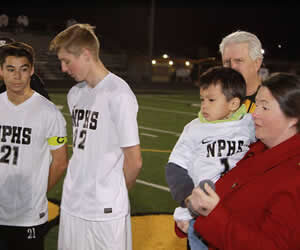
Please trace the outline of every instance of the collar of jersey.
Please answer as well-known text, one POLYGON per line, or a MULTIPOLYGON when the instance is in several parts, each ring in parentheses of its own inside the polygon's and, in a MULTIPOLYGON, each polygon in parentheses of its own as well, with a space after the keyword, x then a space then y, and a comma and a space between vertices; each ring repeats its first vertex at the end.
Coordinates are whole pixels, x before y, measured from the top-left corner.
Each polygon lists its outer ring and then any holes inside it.
POLYGON ((199 119, 201 123, 220 123, 224 122, 240 120, 247 112, 246 107, 243 103, 240 108, 227 119, 211 121, 207 121, 203 116, 201 112, 201 110, 198 114, 199 119))

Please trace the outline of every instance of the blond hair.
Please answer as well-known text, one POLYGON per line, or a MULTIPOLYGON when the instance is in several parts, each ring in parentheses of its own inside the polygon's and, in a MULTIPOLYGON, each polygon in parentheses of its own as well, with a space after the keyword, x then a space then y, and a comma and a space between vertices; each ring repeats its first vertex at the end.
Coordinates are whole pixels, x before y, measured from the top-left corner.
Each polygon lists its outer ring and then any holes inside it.
POLYGON ((79 56, 84 48, 88 49, 93 54, 95 59, 97 59, 99 55, 100 45, 99 41, 94 31, 95 27, 88 24, 81 24, 77 23, 77 24, 72 25, 59 33, 53 39, 50 43, 49 50, 57 53, 61 49, 65 49, 69 53, 76 55, 74 56, 79 56))

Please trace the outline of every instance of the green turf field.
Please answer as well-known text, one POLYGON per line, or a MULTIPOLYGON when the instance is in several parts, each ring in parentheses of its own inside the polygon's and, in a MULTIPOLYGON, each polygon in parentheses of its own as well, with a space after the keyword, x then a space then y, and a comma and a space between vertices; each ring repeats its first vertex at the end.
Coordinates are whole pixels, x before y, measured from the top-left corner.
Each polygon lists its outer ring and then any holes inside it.
MULTIPOLYGON (((164 173, 164 168, 168 160, 169 155, 181 132, 185 124, 197 117, 199 107, 196 105, 200 103, 198 89, 194 89, 183 91, 154 91, 160 94, 139 94, 143 92, 135 91, 139 105, 138 121, 143 160, 143 167, 138 179, 137 183, 130 193, 131 211, 132 215, 172 213, 177 204, 173 201, 169 191, 168 191, 164 173)), ((50 97, 55 104, 63 107, 61 110, 66 119, 67 123, 69 146, 72 141, 71 132, 71 118, 67 106, 65 93, 53 94, 50 93, 50 97)), ((57 250, 57 234, 58 226, 53 226, 48 233, 46 239, 46 250, 57 250)), ((48 199, 60 200, 62 191, 62 180, 48 195, 48 199)), ((69 157, 73 153, 70 145, 69 150, 69 157)))

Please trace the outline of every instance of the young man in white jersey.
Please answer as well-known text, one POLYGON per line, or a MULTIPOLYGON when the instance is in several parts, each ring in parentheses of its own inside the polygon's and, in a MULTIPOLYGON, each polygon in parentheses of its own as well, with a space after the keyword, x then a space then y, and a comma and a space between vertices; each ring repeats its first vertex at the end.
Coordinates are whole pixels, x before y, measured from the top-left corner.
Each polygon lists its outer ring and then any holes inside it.
MULTIPOLYGON (((174 171, 180 167, 183 176, 192 180, 193 187, 197 187, 200 181, 209 180, 215 182, 228 171, 234 167, 237 162, 241 159, 248 150, 251 143, 255 142, 255 133, 254 124, 251 115, 247 113, 245 105, 242 104, 246 95, 246 84, 242 75, 238 72, 230 68, 218 67, 213 67, 204 73, 199 80, 201 107, 198 117, 186 125, 169 158, 169 162, 166 168, 166 177, 173 196, 182 206, 175 209, 174 216, 177 227, 183 232, 188 234, 189 243, 191 250, 202 249, 207 249, 207 247, 194 232, 193 227, 194 222, 193 215, 184 204, 188 199, 187 195, 178 194, 178 190, 182 188, 185 184, 183 179, 174 178, 174 171)), ((190 192, 189 188, 185 192, 190 192)))
POLYGON ((66 122, 62 115, 55 105, 32 89, 30 85, 31 76, 34 72, 34 51, 32 47, 24 43, 15 42, 0 47, 0 72, 6 86, 6 91, 0 94, 0 249, 7 250, 25 249, 30 250, 43 250, 45 230, 48 219, 48 204, 46 194, 57 182, 63 175, 67 167, 68 161, 66 141, 66 122))
POLYGON ((58 34, 50 43, 50 50, 56 52, 61 64, 62 71, 67 73, 78 82, 69 92, 67 98, 70 111, 72 116, 73 132, 73 154, 70 161, 66 177, 64 181, 58 244, 58 250, 95 250, 99 249, 120 250, 131 250, 131 244, 130 210, 129 206, 128 191, 134 184, 142 166, 142 160, 140 151, 137 118, 138 106, 136 98, 126 82, 106 69, 99 57, 99 42, 94 32, 94 27, 88 24, 74 24, 58 34))
MULTIPOLYGON (((31 89, 50 100, 49 94, 48 93, 45 88, 45 84, 43 80, 35 73, 31 76, 30 85, 31 89)), ((5 37, 1 37, 3 38, 0 38, 0 47, 6 44, 15 42, 16 41, 11 38, 5 37)), ((6 87, 0 74, 0 93, 2 93, 6 91, 6 87)))

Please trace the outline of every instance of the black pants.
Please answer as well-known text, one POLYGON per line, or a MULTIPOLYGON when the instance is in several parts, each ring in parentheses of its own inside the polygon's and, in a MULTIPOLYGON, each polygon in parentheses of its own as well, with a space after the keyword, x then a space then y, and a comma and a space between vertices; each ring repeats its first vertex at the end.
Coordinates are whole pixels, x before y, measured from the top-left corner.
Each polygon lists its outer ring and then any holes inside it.
POLYGON ((45 224, 35 226, 27 227, 6 226, 0 225, 0 250, 44 250, 44 239, 46 232, 47 221, 45 224))

